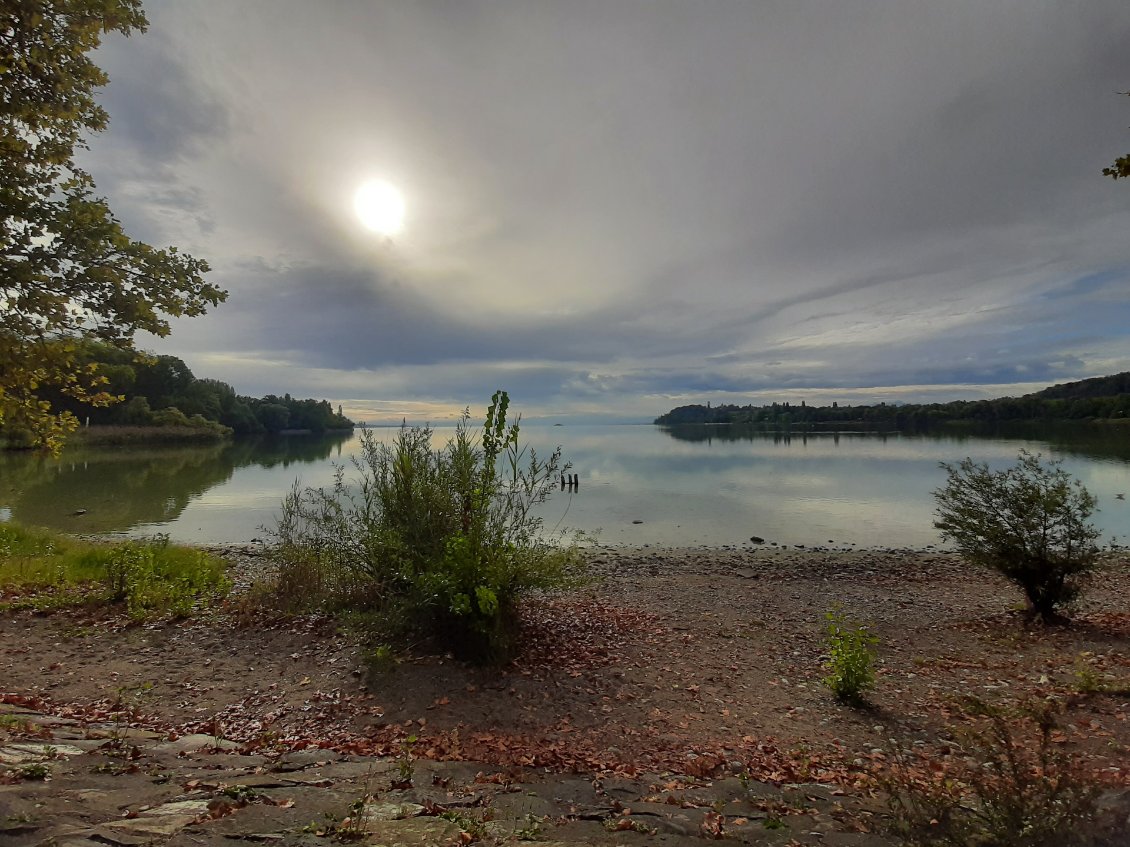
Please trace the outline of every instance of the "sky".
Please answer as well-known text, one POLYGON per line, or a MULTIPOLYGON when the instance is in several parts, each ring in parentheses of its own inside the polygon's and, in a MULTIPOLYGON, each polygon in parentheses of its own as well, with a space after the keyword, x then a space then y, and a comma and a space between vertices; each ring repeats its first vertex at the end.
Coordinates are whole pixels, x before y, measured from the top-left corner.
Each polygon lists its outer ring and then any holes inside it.
POLYGON ((241 394, 328 398, 356 420, 443 422, 466 406, 480 411, 500 387, 527 419, 644 421, 687 403, 943 401, 1020 394, 1059 382, 1130 370, 1130 184, 1101 174, 1130 144, 1130 4, 1123 0, 834 0, 543 0, 447 1, 147 0, 148 32, 107 39, 94 58, 112 78, 99 97, 111 119, 80 159, 132 236, 206 259, 229 300, 204 317, 175 321, 169 338, 140 337, 141 347, 183 358, 197 375, 226 380, 241 394), (382 178, 404 195, 404 227, 391 237, 365 229, 352 206, 358 186, 382 178))

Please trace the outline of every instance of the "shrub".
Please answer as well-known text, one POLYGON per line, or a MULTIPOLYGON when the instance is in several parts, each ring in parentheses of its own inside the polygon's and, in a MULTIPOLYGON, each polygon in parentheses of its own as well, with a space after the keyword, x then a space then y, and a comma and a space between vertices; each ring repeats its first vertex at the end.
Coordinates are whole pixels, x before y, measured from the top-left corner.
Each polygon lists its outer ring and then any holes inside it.
POLYGON ((1080 576, 1094 569, 1098 552, 1095 542, 1100 533, 1089 521, 1097 503, 1094 497, 1055 462, 1041 463, 1040 456, 1021 450, 1015 466, 997 472, 967 458, 956 465, 942 464, 947 473, 947 484, 934 492, 937 505, 935 526, 972 562, 993 568, 1023 588, 1032 613, 1047 621, 1057 619, 1057 610, 1078 595, 1080 576))
POLYGON ((531 590, 564 586, 580 575, 574 546, 558 547, 547 538, 533 507, 546 499, 562 467, 559 448, 544 460, 519 444, 519 423, 507 425, 508 395, 500 390, 494 394, 481 433, 473 436, 466 411, 453 438, 441 450, 432 449, 432 431, 426 427, 402 427, 392 445, 381 443, 368 430, 362 433, 360 454, 352 463, 359 476, 351 486, 340 467, 330 489, 293 488, 274 531, 280 566, 279 592, 293 602, 319 601, 341 608, 379 609, 387 618, 406 621, 437 637, 461 657, 490 661, 502 660, 512 653, 519 596, 531 590))
POLYGON ((958 756, 944 766, 922 754, 896 753, 893 769, 878 776, 888 794, 892 830, 906 844, 918 847, 1006 847, 1062 847, 1100 842, 1101 832, 1107 825, 1098 813, 1099 786, 1053 738, 1057 725, 1054 707, 1045 702, 1010 710, 994 706, 970 697, 959 708, 966 722, 954 729, 958 756))
POLYGON ((878 643, 878 638, 873 635, 865 625, 851 620, 838 609, 827 612, 827 636, 829 655, 825 668, 828 672, 824 682, 840 701, 858 705, 865 702, 867 692, 873 687, 875 680, 874 664, 875 658, 874 646, 878 643))

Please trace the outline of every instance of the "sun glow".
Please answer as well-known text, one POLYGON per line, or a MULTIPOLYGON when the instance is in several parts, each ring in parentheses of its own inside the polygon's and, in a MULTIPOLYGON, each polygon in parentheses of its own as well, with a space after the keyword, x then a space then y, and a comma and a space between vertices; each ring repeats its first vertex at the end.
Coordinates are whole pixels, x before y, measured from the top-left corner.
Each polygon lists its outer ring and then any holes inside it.
POLYGON ((403 196, 394 186, 382 180, 374 180, 362 184, 357 190, 354 196, 354 208, 362 224, 368 229, 381 235, 390 236, 395 234, 403 228, 405 212, 405 205, 403 196))

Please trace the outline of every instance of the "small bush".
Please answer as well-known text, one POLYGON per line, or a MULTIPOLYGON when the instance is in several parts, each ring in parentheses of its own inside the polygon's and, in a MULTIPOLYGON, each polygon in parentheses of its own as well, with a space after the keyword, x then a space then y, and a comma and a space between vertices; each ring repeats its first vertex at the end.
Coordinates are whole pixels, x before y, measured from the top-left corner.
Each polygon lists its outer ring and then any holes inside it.
POLYGON ((875 646, 879 641, 865 625, 848 619, 839 609, 834 609, 826 614, 827 624, 826 629, 829 658, 825 666, 828 674, 823 681, 842 702, 859 705, 865 702, 867 693, 873 687, 875 680, 875 646))
POLYGON ((404 621, 436 637, 461 657, 484 661, 501 661, 513 653, 518 599, 528 591, 569 585, 579 575, 579 562, 573 545, 558 546, 548 539, 532 508, 546 499, 563 467, 559 449, 545 459, 519 445, 519 424, 507 425, 508 395, 500 391, 493 396, 482 431, 473 436, 466 411, 453 438, 441 449, 434 449, 429 427, 402 427, 392 445, 382 444, 367 430, 361 436, 361 455, 353 460, 358 477, 351 486, 340 467, 330 489, 293 488, 274 531, 280 567, 279 594, 288 605, 320 603, 341 609, 378 609, 388 621, 404 621))
POLYGON ((993 706, 971 697, 961 706, 966 723, 954 729, 960 757, 946 766, 905 753, 896 754, 894 769, 878 776, 888 795, 893 833, 913 847, 1061 847, 1097 843, 1103 826, 1097 818, 1098 785, 1082 771, 1066 750, 1052 740, 1057 724, 1054 709, 1046 703, 1010 710, 993 706))
POLYGON ((1057 610, 1072 600, 1080 590, 1079 578, 1095 567, 1098 551, 1095 541, 1100 533, 1089 521, 1097 503, 1094 497, 1055 462, 1042 463, 1039 457, 1021 449, 1016 466, 996 472, 967 458, 956 465, 942 464, 947 473, 946 486, 933 492, 937 503, 935 526, 972 562, 991 567, 1023 588, 1032 613, 1049 622, 1058 618, 1057 610))

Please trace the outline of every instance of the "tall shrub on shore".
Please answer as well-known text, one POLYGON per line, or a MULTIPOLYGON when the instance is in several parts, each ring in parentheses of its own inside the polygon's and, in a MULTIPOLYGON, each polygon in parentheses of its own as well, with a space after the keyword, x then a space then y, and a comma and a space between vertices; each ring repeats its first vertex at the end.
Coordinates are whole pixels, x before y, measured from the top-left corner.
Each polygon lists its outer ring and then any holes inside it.
POLYGON ((967 458, 955 465, 941 463, 947 474, 947 484, 934 492, 937 505, 935 526, 972 562, 990 567, 1022 587, 1032 612, 1048 622, 1057 618, 1059 609, 1074 598, 1080 590, 1080 578, 1096 566, 1099 531, 1089 522, 1097 504, 1094 497, 1055 462, 1042 463, 1040 456, 1021 449, 1015 466, 994 472, 986 465, 967 458))
POLYGON ((352 486, 340 467, 330 489, 295 488, 286 500, 275 533, 281 560, 280 587, 285 595, 321 600, 335 606, 377 610, 427 630, 464 658, 497 662, 512 654, 519 598, 530 590, 564 586, 579 577, 579 560, 572 545, 558 546, 546 537, 534 507, 545 500, 563 468, 559 447, 544 459, 519 443, 519 423, 507 424, 508 394, 495 392, 481 431, 473 434, 466 411, 452 439, 441 449, 432 448, 432 431, 426 427, 402 427, 392 445, 379 442, 370 430, 361 434, 361 454, 352 463, 358 475, 352 486))

